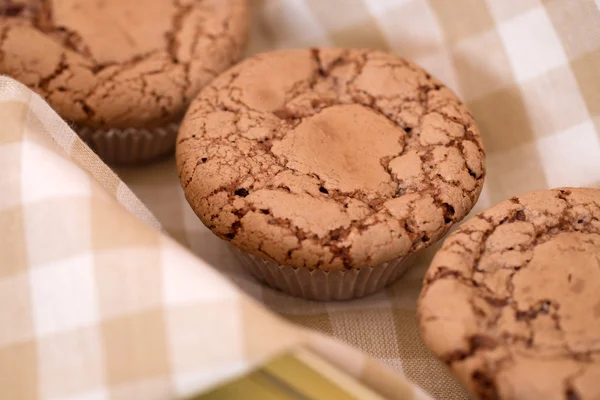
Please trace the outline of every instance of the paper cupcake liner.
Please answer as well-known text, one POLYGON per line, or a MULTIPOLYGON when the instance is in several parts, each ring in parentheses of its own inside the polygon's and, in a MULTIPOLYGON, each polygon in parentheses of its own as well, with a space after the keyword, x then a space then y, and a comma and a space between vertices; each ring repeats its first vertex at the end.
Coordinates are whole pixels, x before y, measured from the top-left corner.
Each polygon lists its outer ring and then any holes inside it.
POLYGON ((283 265, 249 254, 230 245, 231 249, 237 256, 240 261, 257 279, 266 283, 270 286, 288 294, 306 299, 323 301, 340 300, 348 300, 363 297, 375 293, 396 280, 407 270, 411 263, 413 257, 409 256, 372 267, 365 267, 342 271, 333 271, 311 270, 304 268, 299 268, 283 265))
POLYGON ((120 165, 126 165, 141 164, 149 162, 171 153, 174 149, 179 126, 179 123, 172 123, 164 126, 150 129, 142 128, 129 128, 121 129, 117 128, 101 129, 86 127, 76 127, 77 132, 84 142, 107 164, 120 165))

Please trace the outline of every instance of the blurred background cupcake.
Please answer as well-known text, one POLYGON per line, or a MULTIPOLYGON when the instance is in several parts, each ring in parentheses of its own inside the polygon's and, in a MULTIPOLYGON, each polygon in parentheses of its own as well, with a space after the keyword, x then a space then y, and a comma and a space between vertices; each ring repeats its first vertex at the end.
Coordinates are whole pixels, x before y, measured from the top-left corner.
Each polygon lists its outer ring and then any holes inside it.
POLYGON ((74 125, 82 138, 107 162, 115 164, 132 164, 149 161, 171 152, 174 147, 179 121, 189 102, 205 84, 241 57, 246 40, 249 22, 249 5, 247 0, 138 0, 134 1, 106 0, 72 1, 8 0, 0 3, 0 73, 8 75, 27 85, 43 96, 62 117, 74 125))

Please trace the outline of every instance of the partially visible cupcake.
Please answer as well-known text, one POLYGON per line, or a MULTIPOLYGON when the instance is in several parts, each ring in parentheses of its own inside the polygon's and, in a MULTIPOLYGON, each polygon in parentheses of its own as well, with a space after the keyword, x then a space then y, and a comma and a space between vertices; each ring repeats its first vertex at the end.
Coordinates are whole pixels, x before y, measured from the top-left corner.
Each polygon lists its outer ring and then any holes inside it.
POLYGON ((189 102, 201 88, 240 57, 247 37, 249 12, 248 0, 103 0, 74 1, 8 0, 0 3, 0 73, 8 75, 27 85, 43 96, 62 117, 75 125, 82 138, 107 162, 125 164, 149 161, 173 150, 179 122, 189 102))
POLYGON ((508 199, 470 219, 449 236, 434 258, 425 277, 418 308, 418 318, 422 340, 477 399, 524 400, 600 399, 600 221, 600 188, 562 188, 531 192, 508 199))
POLYGON ((206 226, 235 247, 252 273, 270 285, 296 296, 317 300, 350 299, 373 293, 396 279, 406 269, 409 256, 433 243, 469 212, 480 194, 484 177, 484 152, 479 133, 472 116, 456 96, 421 68, 397 56, 373 50, 305 49, 264 53, 242 62, 210 83, 193 102, 185 117, 178 137, 176 153, 181 182, 189 203, 206 226))

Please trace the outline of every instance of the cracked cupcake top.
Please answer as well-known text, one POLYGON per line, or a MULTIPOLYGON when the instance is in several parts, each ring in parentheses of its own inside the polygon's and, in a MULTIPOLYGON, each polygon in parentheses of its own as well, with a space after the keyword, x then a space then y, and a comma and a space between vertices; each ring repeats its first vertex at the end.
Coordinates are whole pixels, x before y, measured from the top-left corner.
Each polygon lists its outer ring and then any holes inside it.
POLYGON ((600 189, 561 189, 536 192, 512 198, 475 217, 449 236, 435 258, 425 278, 419 306, 419 317, 423 340, 438 357, 445 361, 474 394, 483 399, 600 399, 600 243, 600 189))
POLYGON ((168 123, 181 116, 189 102, 205 84, 237 60, 241 54, 248 27, 248 0, 0 0, 0 73, 11 76, 32 88, 45 98, 64 118, 79 124, 100 127, 152 127, 168 123))
POLYGON ((177 142, 177 164, 187 199, 200 218, 213 232, 242 249, 281 264, 313 269, 338 270, 373 266, 407 255, 432 243, 469 212, 479 195, 484 177, 484 153, 479 133, 472 116, 454 94, 424 70, 394 55, 372 50, 308 49, 280 51, 258 55, 239 64, 208 85, 193 102, 184 119, 177 142))

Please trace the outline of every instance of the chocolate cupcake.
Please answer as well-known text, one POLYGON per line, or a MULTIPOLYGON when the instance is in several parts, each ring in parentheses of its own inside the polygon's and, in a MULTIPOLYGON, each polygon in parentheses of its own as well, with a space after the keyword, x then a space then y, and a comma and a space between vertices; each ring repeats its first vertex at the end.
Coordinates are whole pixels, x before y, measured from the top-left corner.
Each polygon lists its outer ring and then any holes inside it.
POLYGON ((0 72, 21 81, 43 96, 62 117, 73 124, 83 139, 107 162, 125 164, 144 162, 173 151, 179 122, 189 102, 203 86, 240 57, 247 34, 249 13, 247 0, 193 0, 189 1, 155 0, 124 1, 120 0, 96 0, 80 1, 7 0, 0 2, 0 72))
POLYGON ((409 256, 430 245, 467 214, 478 198, 484 178, 484 153, 479 133, 471 114, 453 93, 419 67, 397 56, 378 51, 345 49, 307 49, 270 52, 248 59, 224 73, 202 90, 187 112, 178 137, 176 154, 181 183, 191 206, 206 226, 234 246, 252 273, 270 285, 297 296, 322 300, 356 298, 375 292, 396 279, 406 267, 409 256))
POLYGON ((455 375, 478 399, 545 399, 600 399, 600 232, 600 189, 581 189, 539 191, 512 198, 474 217, 446 239, 426 275, 418 310, 422 338, 435 355, 448 364, 455 375))

